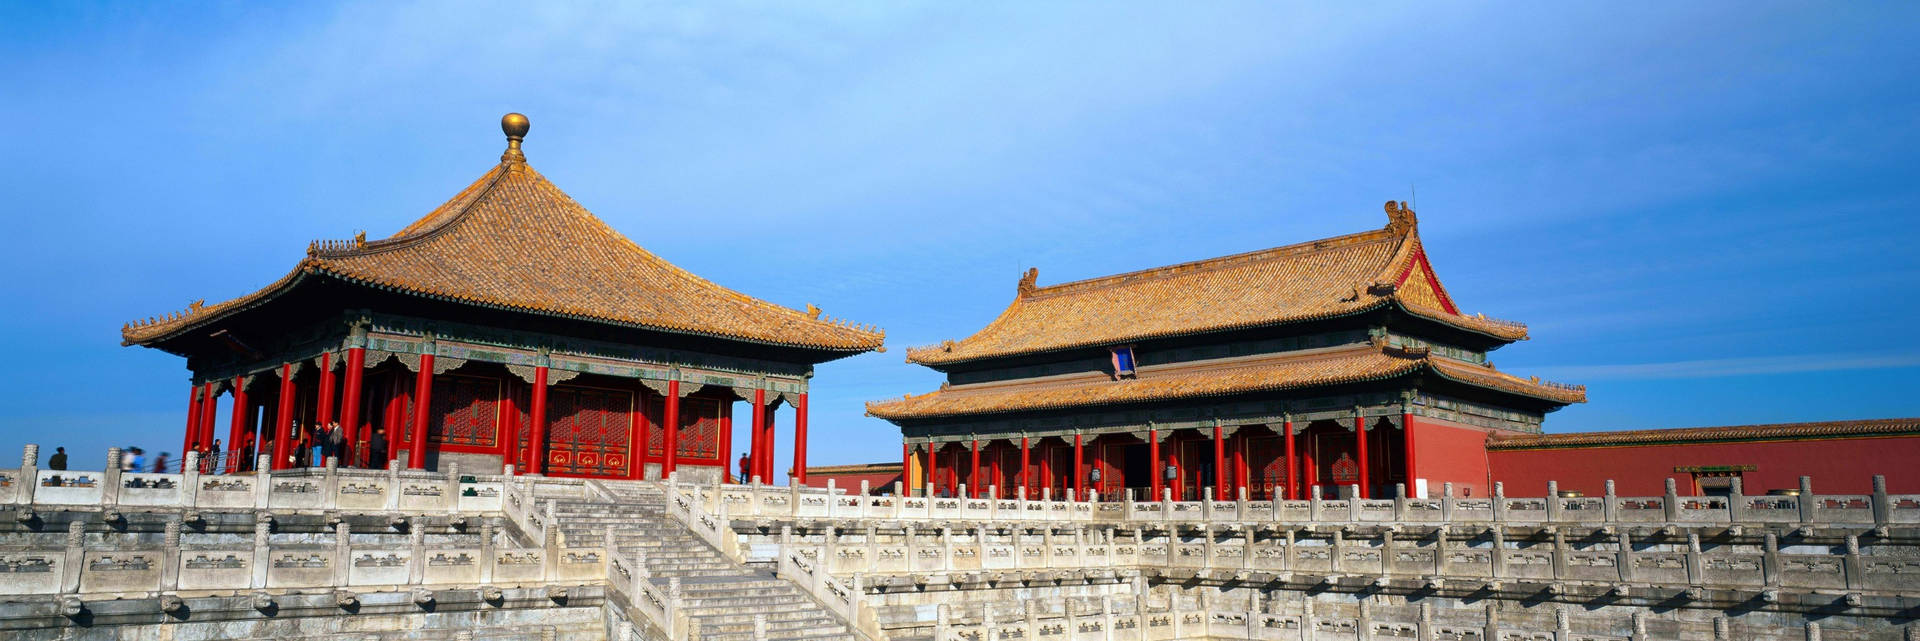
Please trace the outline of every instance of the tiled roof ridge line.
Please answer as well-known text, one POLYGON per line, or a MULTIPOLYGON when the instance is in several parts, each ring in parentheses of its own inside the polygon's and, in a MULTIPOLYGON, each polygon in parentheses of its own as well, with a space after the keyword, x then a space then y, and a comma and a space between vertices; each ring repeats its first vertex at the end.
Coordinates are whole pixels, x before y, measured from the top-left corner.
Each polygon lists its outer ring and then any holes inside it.
POLYGON ((1498 436, 1487 441, 1489 449, 1542 449, 1609 445, 1632 446, 1678 442, 1771 440, 1810 436, 1828 436, 1841 437, 1920 433, 1920 417, 1822 421, 1742 425, 1595 431, 1498 436))
MULTIPOLYGON (((1274 391, 1281 391, 1319 386, 1376 381, 1402 376, 1424 367, 1431 370, 1431 355, 1412 356, 1404 352, 1397 354, 1378 347, 1371 349, 1354 349, 1352 354, 1318 356, 1314 360, 1331 360, 1359 355, 1367 352, 1378 353, 1400 361, 1397 367, 1384 371, 1312 383, 1285 383, 1264 385, 1227 392, 1212 392, 1170 397, 1183 399, 1202 398, 1274 391)), ((937 393, 937 391, 919 395, 907 394, 900 397, 865 402, 865 407, 868 415, 887 419, 887 415, 874 413, 875 407, 907 401, 937 393)), ((1050 405, 1002 410, 993 410, 955 413, 940 416, 978 415, 1052 409, 1072 406, 1069 404, 1050 405)), ((1140 379, 1125 379, 1114 382, 1123 384, 1135 382, 1140 379)), ((1258 365, 1248 365, 1244 369, 1258 367, 1258 365)), ((1228 368, 1220 371, 1230 371, 1234 368, 1228 368)))
MULTIPOLYGON (((1508 393, 1561 403, 1586 402, 1585 386, 1540 381, 1538 377, 1522 378, 1481 365, 1454 363, 1423 348, 1402 348, 1377 342, 1348 349, 1338 349, 1303 358, 1299 362, 1326 361, 1380 355, 1391 359, 1392 365, 1385 369, 1365 374, 1306 383, 1288 382, 1260 385, 1230 391, 1177 395, 1167 397, 1186 399, 1302 389, 1313 387, 1383 380, 1422 371, 1466 385, 1504 391, 1508 393)), ((886 407, 937 394, 961 397, 1018 391, 1018 386, 961 390, 944 389, 919 395, 910 395, 865 402, 867 414, 882 418, 922 418, 930 416, 966 416, 1055 409, 1074 406, 1070 403, 1056 403, 1001 409, 993 408, 916 416, 911 411, 904 413, 888 412, 886 407)), ((1219 375, 1241 370, 1275 366, 1288 359, 1271 359, 1264 361, 1206 371, 1199 374, 1219 375)), ((1143 378, 1113 381, 1122 385, 1150 382, 1154 379, 1143 378)), ((1096 382, 1078 382, 1066 385, 1100 384, 1096 382)))
MULTIPOLYGON (((144 322, 138 321, 125 324, 122 329, 123 346, 130 346, 142 340, 154 340, 195 328, 206 322, 223 316, 231 312, 247 308, 268 298, 275 292, 296 282, 318 268, 318 262, 310 257, 299 262, 291 271, 275 281, 250 293, 211 305, 189 306, 187 312, 170 317, 153 317, 144 322)), ((195 303, 202 303, 205 299, 200 299, 195 303)))
MULTIPOLYGON (((376 254, 408 247, 446 232, 462 220, 488 195, 494 190, 511 170, 505 161, 493 167, 485 186, 474 192, 473 196, 464 202, 458 211, 437 224, 412 234, 364 242, 341 250, 310 249, 309 255, 318 258, 341 258, 376 254)), ((530 172, 536 181, 541 181, 545 178, 530 166, 520 162, 521 167, 530 172)), ((431 216, 439 210, 437 208, 426 215, 431 216)))
POLYGON ((1393 240, 1396 236, 1392 230, 1382 228, 1293 244, 1149 268, 1140 270, 1037 287, 1020 297, 1037 299, 1060 295, 1072 294, 1114 286, 1132 284, 1139 281, 1227 268, 1246 263, 1286 256, 1291 256, 1347 247, 1365 243, 1393 240))

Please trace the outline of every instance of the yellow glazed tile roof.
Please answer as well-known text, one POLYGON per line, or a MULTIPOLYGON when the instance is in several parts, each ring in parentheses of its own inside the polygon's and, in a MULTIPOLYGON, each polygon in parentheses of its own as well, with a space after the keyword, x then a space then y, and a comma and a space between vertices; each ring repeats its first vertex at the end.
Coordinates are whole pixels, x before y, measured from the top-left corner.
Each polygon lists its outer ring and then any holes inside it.
POLYGON ((1371 344, 1245 359, 1232 359, 1201 365, 1142 367, 1136 378, 1114 379, 1103 373, 1097 373, 947 387, 931 393, 866 404, 868 414, 885 419, 914 419, 1159 401, 1296 389, 1391 378, 1423 370, 1463 383, 1561 403, 1585 402, 1585 388, 1517 378, 1487 367, 1429 355, 1425 350, 1399 350, 1371 344))
POLYGON ((977 333, 962 340, 908 350, 908 362, 934 366, 1013 355, 1335 317, 1395 304, 1415 315, 1508 341, 1527 338, 1526 328, 1520 324, 1460 314, 1433 273, 1418 238, 1414 213, 1402 203, 1388 202, 1389 223, 1385 229, 1100 278, 1041 287, 1036 286, 1037 270, 1029 270, 1020 282, 1017 297, 1001 315, 977 333))
POLYGON ((843 351, 866 351, 882 348, 884 331, 816 318, 817 312, 803 312, 759 300, 702 279, 650 253, 604 223, 525 163, 516 144, 499 164, 440 207, 388 239, 316 242, 293 272, 258 292, 215 305, 194 304, 188 310, 123 327, 126 344, 143 344, 168 337, 262 302, 306 276, 320 274, 423 296, 541 314, 780 345, 843 351))

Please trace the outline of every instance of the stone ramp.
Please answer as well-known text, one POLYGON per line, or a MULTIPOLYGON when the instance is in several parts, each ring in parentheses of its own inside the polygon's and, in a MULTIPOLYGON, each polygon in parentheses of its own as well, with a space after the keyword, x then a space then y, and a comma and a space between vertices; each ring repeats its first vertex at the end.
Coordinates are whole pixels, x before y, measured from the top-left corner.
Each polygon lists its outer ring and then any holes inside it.
POLYGON ((665 488, 652 482, 604 482, 604 487, 618 499, 615 503, 597 500, 557 500, 554 506, 555 521, 569 540, 599 540, 611 532, 614 547, 637 558, 643 556, 651 581, 665 593, 675 578, 679 579, 680 603, 698 629, 702 641, 754 641, 756 617, 764 617, 767 641, 856 641, 848 625, 798 587, 768 571, 734 563, 667 514, 665 488))

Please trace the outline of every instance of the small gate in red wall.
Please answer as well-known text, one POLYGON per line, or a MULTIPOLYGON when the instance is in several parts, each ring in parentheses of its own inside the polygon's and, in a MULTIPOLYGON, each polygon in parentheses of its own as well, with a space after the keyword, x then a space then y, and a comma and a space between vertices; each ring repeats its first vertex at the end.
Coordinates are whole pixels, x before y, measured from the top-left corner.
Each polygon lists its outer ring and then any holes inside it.
POLYGON ((555 387, 548 394, 550 424, 547 433, 547 472, 557 474, 627 478, 630 470, 633 393, 626 391, 591 388, 555 387))

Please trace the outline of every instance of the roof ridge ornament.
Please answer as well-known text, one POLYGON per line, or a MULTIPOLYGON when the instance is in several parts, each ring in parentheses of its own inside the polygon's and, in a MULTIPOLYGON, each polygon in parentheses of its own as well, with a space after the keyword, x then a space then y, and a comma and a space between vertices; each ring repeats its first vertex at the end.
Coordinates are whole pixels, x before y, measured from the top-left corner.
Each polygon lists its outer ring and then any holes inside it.
POLYGON ((1385 229, 1389 232, 1396 235, 1404 235, 1417 229, 1417 219, 1414 212, 1410 209, 1404 201, 1398 201, 1388 200, 1384 208, 1389 217, 1389 223, 1385 229))
POLYGON ((530 128, 530 121, 525 115, 514 112, 504 115, 501 119, 501 127, 508 140, 508 147, 501 157, 502 164, 515 165, 525 164, 525 157, 521 149, 521 145, 530 128))
POLYGON ((1019 281, 1017 288, 1018 296, 1022 298, 1029 297, 1035 292, 1038 272, 1037 267, 1030 267, 1023 275, 1019 281))

